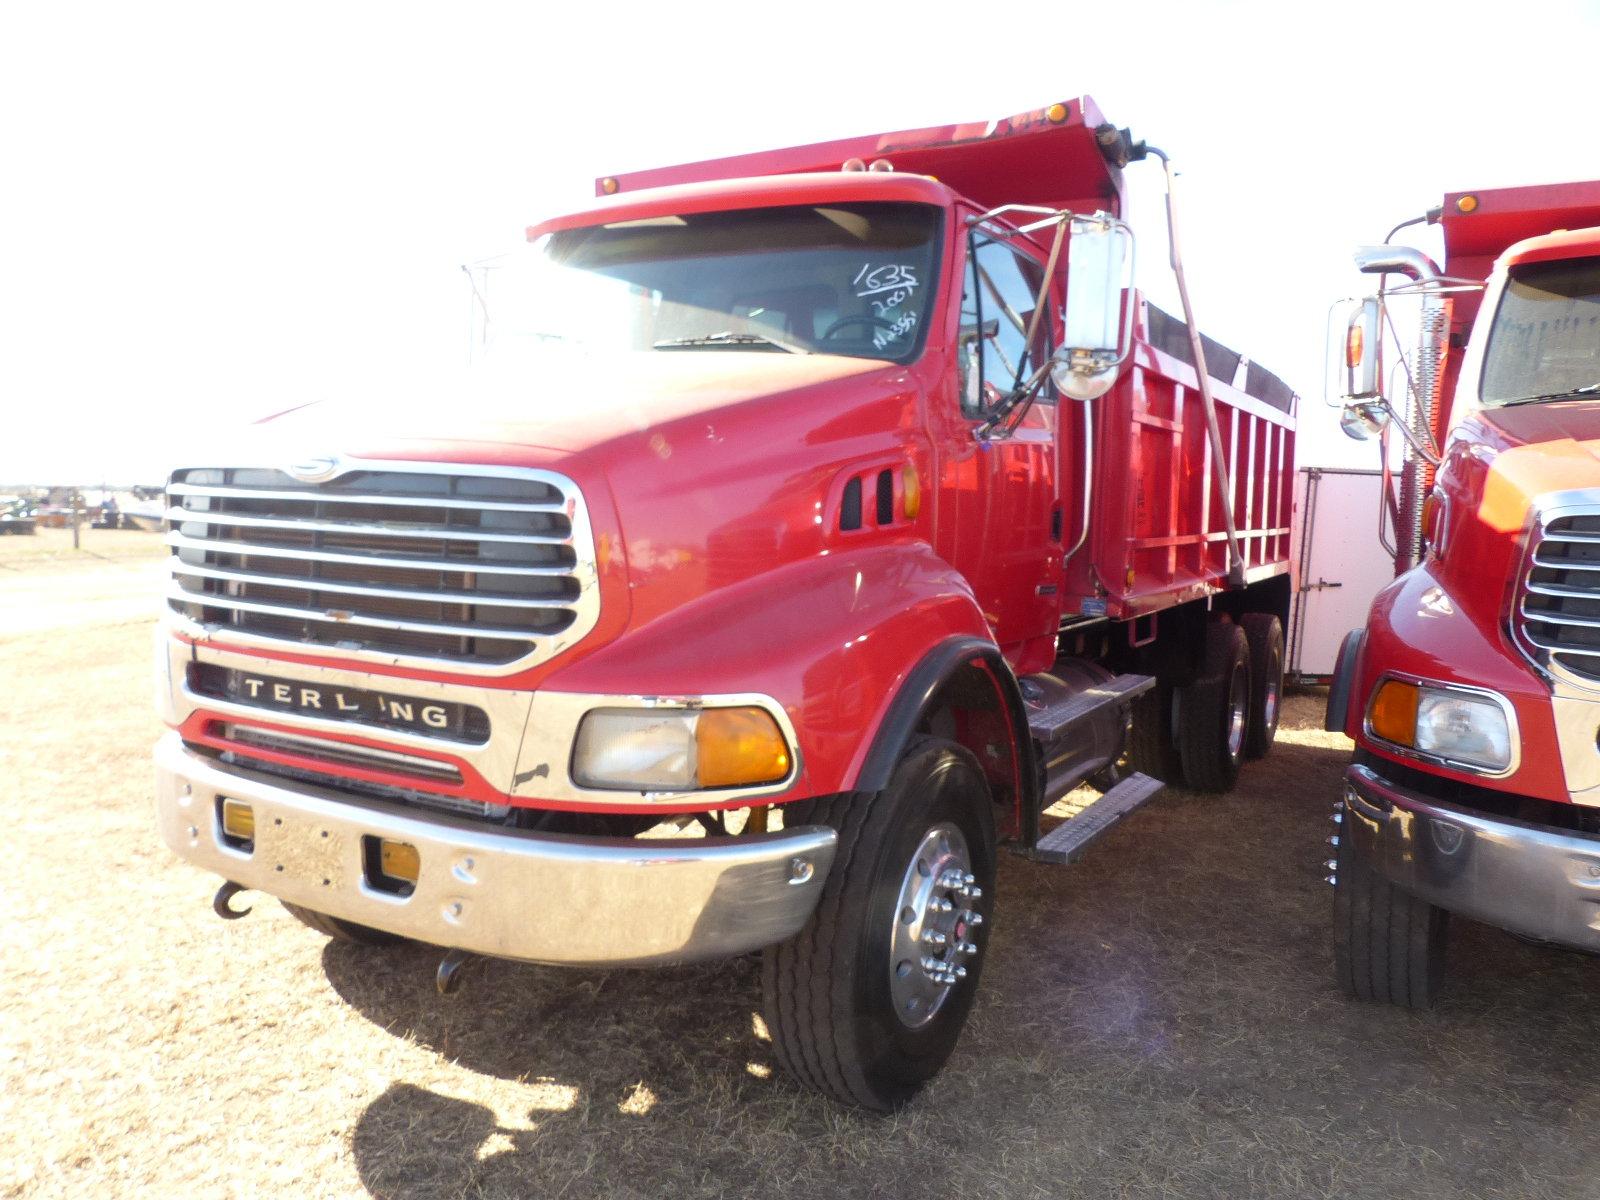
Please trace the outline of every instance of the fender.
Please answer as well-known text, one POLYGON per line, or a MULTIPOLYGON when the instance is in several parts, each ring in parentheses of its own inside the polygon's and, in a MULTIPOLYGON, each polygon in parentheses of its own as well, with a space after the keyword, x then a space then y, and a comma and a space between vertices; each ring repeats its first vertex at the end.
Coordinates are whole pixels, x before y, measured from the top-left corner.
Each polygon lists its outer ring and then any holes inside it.
POLYGON ((780 802, 862 789, 863 761, 892 704, 931 649, 962 638, 974 643, 1011 678, 967 581, 924 542, 905 539, 808 559, 711 591, 553 673, 542 685, 548 690, 631 696, 766 695, 776 700, 789 715, 799 741, 800 771, 792 788, 773 799, 780 802))
MULTIPOLYGON (((980 663, 995 684, 1003 702, 1011 739, 1011 779, 1008 786, 1015 796, 1007 824, 1012 835, 1022 832, 1023 814, 1037 812, 1039 774, 1021 692, 1015 674, 994 641, 965 635, 946 639, 923 655, 889 703, 863 758, 855 782, 855 791, 876 792, 887 788, 894 769, 939 699, 941 690, 961 672, 980 663)), ((993 774, 993 764, 979 756, 988 773, 993 774)))
POLYGON ((1324 729, 1329 732, 1350 733, 1351 696, 1355 685, 1357 667, 1366 638, 1366 628, 1356 628, 1346 634, 1339 649, 1326 703, 1324 729))
POLYGON ((1500 622, 1498 590, 1487 601, 1475 595, 1452 594, 1430 560, 1405 573, 1377 595, 1370 611, 1362 653, 1354 671, 1347 732, 1364 749, 1391 761, 1396 755, 1365 736, 1363 716, 1381 676, 1394 673, 1419 679, 1489 688, 1505 697, 1515 709, 1521 742, 1521 764, 1515 773, 1502 778, 1486 777, 1431 763, 1418 768, 1436 776, 1494 790, 1564 802, 1569 801, 1548 687, 1507 639, 1500 622))

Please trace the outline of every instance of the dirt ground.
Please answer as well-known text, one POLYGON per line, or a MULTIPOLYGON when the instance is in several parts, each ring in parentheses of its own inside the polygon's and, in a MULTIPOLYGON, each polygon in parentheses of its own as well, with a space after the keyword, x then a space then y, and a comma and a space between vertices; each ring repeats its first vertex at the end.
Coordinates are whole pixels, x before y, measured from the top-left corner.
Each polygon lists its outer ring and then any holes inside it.
POLYGON ((1328 1197, 1593 1197, 1600 1194, 1600 963, 1460 921, 1452 928, 1450 989, 1436 1011, 1421 1015, 1348 1003, 1332 987, 1324 838, 1348 742, 1320 731, 1320 695, 1291 698, 1277 749, 1223 800, 1169 790, 1112 832, 1079 866, 1002 862, 992 952, 972 1021, 947 1071, 908 1112, 890 1120, 857 1115, 793 1089, 775 1069, 759 1021, 756 959, 655 972, 570 971, 478 962, 459 998, 442 1002, 432 990, 437 951, 331 946, 261 896, 248 920, 223 924, 208 908, 217 881, 177 862, 158 840, 151 818, 149 659, 160 544, 149 534, 90 534, 76 555, 67 534, 44 530, 37 539, 0 539, 0 824, 17 853, 0 875, 0 1193, 11 1196, 741 1197, 745 1196, 1328 1197))

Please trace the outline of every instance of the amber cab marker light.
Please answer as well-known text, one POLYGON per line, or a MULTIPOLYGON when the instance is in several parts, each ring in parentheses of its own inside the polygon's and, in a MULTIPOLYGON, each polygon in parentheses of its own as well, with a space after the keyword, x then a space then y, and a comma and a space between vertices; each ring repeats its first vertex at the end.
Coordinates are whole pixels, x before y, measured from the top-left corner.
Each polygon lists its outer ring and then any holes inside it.
POLYGON ((1371 703, 1368 720, 1369 728, 1375 736, 1396 744, 1410 746, 1414 744, 1418 706, 1419 688, 1415 685, 1390 678, 1380 685, 1371 703))
POLYGON ((914 465, 908 463, 902 471, 903 499, 903 507, 905 518, 909 521, 915 521, 920 513, 921 492, 919 475, 914 465))
POLYGON ((789 775, 791 760, 787 742, 773 717, 762 709, 754 707, 705 709, 698 717, 695 731, 699 787, 708 788, 775 783, 789 775))
POLYGON ((1053 123, 1062 123, 1067 119, 1069 112, 1066 104, 1058 102, 1050 106, 1046 111, 1047 118, 1053 123))
POLYGON ((619 189, 618 181, 612 177, 607 177, 602 180, 601 185, 602 191, 607 195, 613 195, 617 193, 619 189))
POLYGON ((1465 195, 1457 199, 1455 206, 1460 213, 1467 214, 1474 212, 1479 206, 1479 199, 1474 195, 1465 195))

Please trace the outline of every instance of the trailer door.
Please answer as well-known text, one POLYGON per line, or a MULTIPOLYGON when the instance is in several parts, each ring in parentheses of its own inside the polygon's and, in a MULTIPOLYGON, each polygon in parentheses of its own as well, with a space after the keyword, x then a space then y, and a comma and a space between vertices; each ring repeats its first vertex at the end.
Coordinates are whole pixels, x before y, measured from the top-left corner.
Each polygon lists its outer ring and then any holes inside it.
POLYGON ((1332 675, 1342 638, 1352 629, 1365 625, 1373 597, 1393 579, 1393 559, 1381 546, 1378 539, 1382 484, 1380 471, 1309 467, 1296 472, 1296 518, 1292 532, 1298 575, 1290 635, 1288 673, 1292 679, 1317 683, 1332 675))

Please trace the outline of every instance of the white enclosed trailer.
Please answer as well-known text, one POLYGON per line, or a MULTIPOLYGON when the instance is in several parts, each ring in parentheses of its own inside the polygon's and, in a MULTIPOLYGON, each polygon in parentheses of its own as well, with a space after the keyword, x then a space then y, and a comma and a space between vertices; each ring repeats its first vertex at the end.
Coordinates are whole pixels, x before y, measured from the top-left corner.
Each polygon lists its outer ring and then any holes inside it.
POLYGON ((1394 578, 1394 559, 1381 548, 1379 534, 1392 528, 1383 512, 1383 479, 1380 470, 1315 467, 1299 468, 1295 481, 1295 522, 1291 535, 1291 554, 1296 567, 1296 585, 1289 637, 1287 678, 1298 683, 1323 683, 1331 676, 1342 639, 1351 629, 1365 625, 1372 597, 1394 578))

